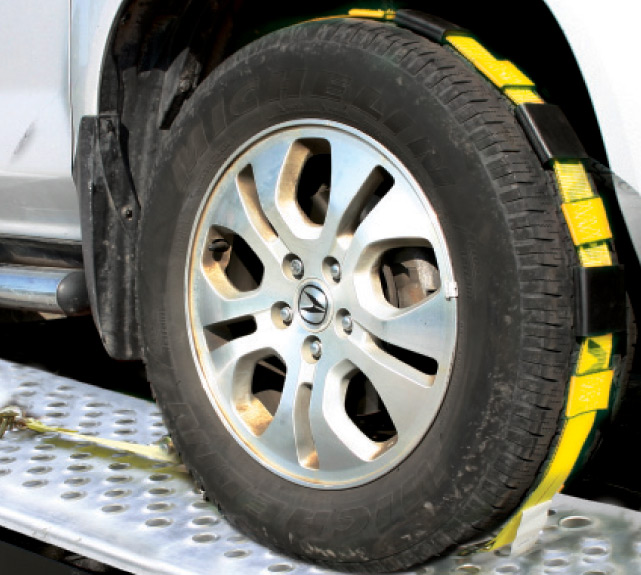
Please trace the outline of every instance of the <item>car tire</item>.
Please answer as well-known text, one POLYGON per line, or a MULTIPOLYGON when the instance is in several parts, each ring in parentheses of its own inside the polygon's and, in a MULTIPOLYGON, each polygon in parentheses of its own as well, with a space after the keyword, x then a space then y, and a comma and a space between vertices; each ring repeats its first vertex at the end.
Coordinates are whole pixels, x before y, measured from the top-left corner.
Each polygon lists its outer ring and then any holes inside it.
POLYGON ((268 547, 345 571, 403 570, 498 527, 522 501, 547 460, 557 435, 575 347, 572 267, 577 264, 552 179, 546 174, 515 119, 512 107, 487 81, 451 51, 409 31, 381 23, 357 20, 332 20, 302 24, 275 32, 241 49, 213 72, 184 106, 163 145, 142 217, 138 290, 148 374, 168 426, 186 465, 233 525, 268 547))

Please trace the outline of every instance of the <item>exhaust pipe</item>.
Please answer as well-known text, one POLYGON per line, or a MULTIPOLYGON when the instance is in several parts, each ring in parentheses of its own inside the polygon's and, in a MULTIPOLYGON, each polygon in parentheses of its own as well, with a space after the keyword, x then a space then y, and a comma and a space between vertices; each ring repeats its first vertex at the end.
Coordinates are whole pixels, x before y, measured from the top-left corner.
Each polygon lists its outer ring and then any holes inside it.
POLYGON ((89 312, 89 300, 85 278, 84 271, 79 269, 43 268, 26 266, 0 265, 0 307, 15 309, 62 314, 69 316, 80 315, 89 312))

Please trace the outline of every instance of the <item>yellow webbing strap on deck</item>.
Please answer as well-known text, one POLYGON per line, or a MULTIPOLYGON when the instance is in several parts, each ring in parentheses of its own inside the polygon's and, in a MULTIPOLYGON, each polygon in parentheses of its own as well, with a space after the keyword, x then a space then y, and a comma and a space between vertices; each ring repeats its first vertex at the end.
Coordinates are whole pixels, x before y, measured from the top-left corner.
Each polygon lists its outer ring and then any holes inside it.
POLYGON ((33 418, 23 418, 17 412, 13 418, 12 425, 18 428, 25 428, 40 433, 54 433, 66 436, 74 441, 89 442, 96 445, 117 451, 124 451, 150 459, 157 461, 171 463, 181 463, 177 456, 173 451, 170 440, 155 444, 144 445, 107 439, 80 434, 75 431, 59 427, 55 427, 47 425, 33 418))

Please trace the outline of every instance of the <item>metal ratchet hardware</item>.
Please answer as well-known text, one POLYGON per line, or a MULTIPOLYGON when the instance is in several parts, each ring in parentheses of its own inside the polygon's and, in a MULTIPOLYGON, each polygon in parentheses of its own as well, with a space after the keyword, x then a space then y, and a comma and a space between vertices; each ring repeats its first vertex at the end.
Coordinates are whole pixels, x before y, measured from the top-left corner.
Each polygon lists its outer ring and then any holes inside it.
POLYGON ((23 426, 23 421, 22 412, 20 408, 16 406, 9 406, 0 410, 0 439, 2 439, 7 431, 11 431, 23 426))

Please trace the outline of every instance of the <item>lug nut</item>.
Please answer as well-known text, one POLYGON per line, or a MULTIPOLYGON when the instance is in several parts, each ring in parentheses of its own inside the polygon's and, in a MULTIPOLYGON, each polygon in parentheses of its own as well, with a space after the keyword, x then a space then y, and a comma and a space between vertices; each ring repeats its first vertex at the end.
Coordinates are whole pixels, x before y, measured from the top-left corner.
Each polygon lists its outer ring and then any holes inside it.
POLYGON ((295 257, 290 263, 290 268, 293 275, 296 279, 300 279, 303 275, 304 271, 304 266, 301 260, 295 257))
POLYGON ((336 282, 340 281, 341 277, 341 270, 340 265, 337 261, 330 266, 330 274, 333 280, 336 282))
POLYGON ((352 332, 353 326, 353 322, 352 318, 350 314, 347 314, 342 317, 341 322, 344 331, 348 334, 352 332))
POLYGON ((280 309, 280 316, 282 320, 285 325, 289 325, 292 323, 293 319, 293 312, 291 308, 292 307, 286 306, 280 309))
POLYGON ((321 357, 322 353, 322 345, 320 341, 316 340, 310 343, 310 352, 313 358, 317 360, 321 357))

